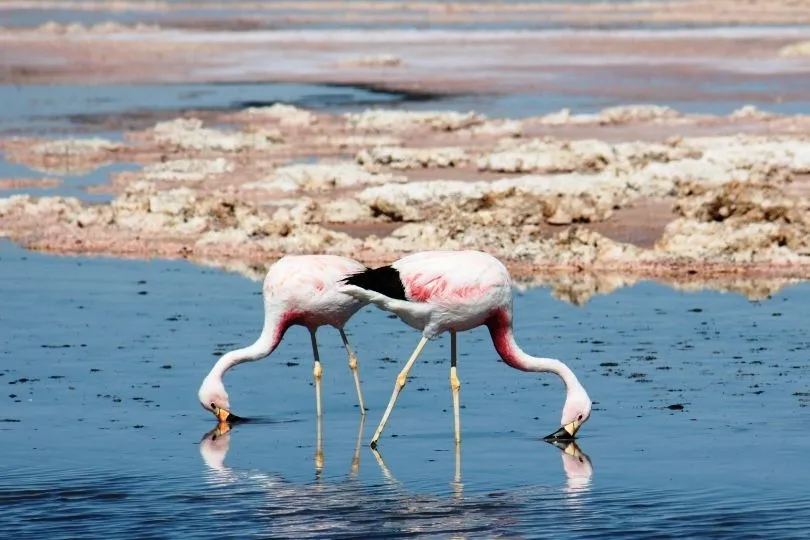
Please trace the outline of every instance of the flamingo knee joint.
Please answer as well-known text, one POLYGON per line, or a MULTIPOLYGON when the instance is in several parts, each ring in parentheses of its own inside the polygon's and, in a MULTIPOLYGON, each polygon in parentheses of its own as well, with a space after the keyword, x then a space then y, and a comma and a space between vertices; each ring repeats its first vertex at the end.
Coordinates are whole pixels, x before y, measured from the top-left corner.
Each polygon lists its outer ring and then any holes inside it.
POLYGON ((460 389, 461 384, 459 379, 458 379, 455 366, 450 371, 450 384, 453 391, 456 392, 460 389))
POLYGON ((397 378, 397 385, 400 390, 406 385, 407 381, 407 374, 405 373, 400 373, 397 378))

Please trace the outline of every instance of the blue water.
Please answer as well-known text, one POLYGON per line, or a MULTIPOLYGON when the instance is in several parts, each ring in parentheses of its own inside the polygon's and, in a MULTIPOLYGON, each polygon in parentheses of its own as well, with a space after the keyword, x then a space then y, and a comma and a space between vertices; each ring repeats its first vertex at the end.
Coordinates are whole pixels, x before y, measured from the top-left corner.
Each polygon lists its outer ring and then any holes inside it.
POLYGON ((139 165, 124 163, 117 163, 104 165, 86 172, 67 172, 41 171, 4 160, 0 153, 0 178, 37 179, 46 178, 56 178, 61 182, 58 186, 51 188, 34 188, 0 189, 0 197, 9 197, 15 195, 30 195, 36 197, 53 196, 74 197, 87 202, 94 203, 108 202, 112 199, 112 195, 108 193, 96 193, 88 192, 87 188, 107 185, 110 181, 110 174, 140 169, 139 165))
POLYGON ((362 427, 349 369, 336 331, 319 331, 324 374, 323 463, 318 464, 310 344, 305 330, 294 327, 269 359, 236 367, 225 378, 235 413, 259 419, 216 438, 203 438, 215 422, 196 402, 196 388, 221 352, 253 341, 262 321, 260 286, 241 277, 181 262, 49 257, 0 242, 0 420, 0 529, 7 538, 201 538, 404 537, 423 533, 439 537, 646 538, 800 538, 810 529, 810 470, 803 463, 810 450, 810 384, 808 380, 810 284, 793 285, 760 302, 717 292, 685 293, 649 282, 594 298, 582 308, 554 300, 544 287, 515 296, 516 336, 527 351, 568 361, 596 403, 592 417, 580 433, 581 461, 539 440, 558 426, 563 388, 553 377, 515 371, 498 361, 485 331, 475 330, 459 336, 463 440, 459 457, 454 453, 446 336, 430 343, 415 367, 380 443, 380 462, 367 446, 403 361, 419 338, 412 329, 372 308, 362 309, 348 325, 349 337, 358 353, 368 416, 362 427))
POLYGON ((93 120, 110 115, 126 115, 151 114, 164 111, 205 110, 239 110, 255 103, 269 105, 276 102, 290 103, 314 109, 328 108, 334 112, 377 104, 382 105, 404 99, 402 94, 370 91, 366 89, 328 85, 287 83, 224 83, 218 84, 78 85, 0 85, 0 99, 5 104, 0 109, 0 133, 16 135, 51 135, 60 132, 75 132, 82 126, 92 125, 93 120))

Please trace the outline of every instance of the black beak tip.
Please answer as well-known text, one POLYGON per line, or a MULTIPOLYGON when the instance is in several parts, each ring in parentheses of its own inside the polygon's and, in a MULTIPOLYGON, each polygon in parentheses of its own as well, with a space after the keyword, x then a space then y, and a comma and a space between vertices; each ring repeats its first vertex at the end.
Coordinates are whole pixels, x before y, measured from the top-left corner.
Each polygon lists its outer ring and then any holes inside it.
POLYGON ((548 435, 543 439, 550 442, 555 441, 574 441, 576 437, 568 433, 563 427, 551 434, 548 435))
POLYGON ((248 419, 243 417, 238 416, 230 413, 225 421, 231 425, 234 425, 248 422, 248 419))

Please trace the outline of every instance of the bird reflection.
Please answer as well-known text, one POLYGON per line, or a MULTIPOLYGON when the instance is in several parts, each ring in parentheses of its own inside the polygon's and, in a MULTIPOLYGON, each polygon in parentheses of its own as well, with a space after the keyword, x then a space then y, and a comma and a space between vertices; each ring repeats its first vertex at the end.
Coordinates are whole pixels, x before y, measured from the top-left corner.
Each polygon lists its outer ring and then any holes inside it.
MULTIPOLYGON (((551 521, 559 519, 554 502, 549 500, 547 482, 491 493, 464 493, 465 485, 462 481, 461 444, 455 445, 454 468, 448 475, 451 491, 445 496, 407 489, 394 475, 378 450, 370 448, 384 480, 383 484, 354 482, 359 474, 361 449, 368 448, 362 444, 364 422, 361 418, 348 476, 344 481, 321 478, 322 471, 333 462, 324 453, 322 426, 316 423, 314 460, 315 482, 311 484, 291 482, 278 473, 232 469, 225 463, 232 439, 243 426, 232 427, 226 423, 220 424, 203 436, 198 450, 208 469, 208 482, 221 486, 233 485, 236 493, 243 493, 246 486, 257 486, 266 501, 253 509, 255 516, 266 529, 265 533, 270 536, 300 537, 313 532, 313 523, 317 523, 319 535, 375 536, 381 523, 396 523, 403 532, 409 534, 432 534, 442 536, 458 534, 478 534, 482 531, 504 531, 525 525, 518 516, 530 508, 536 508, 551 521)), ((573 510, 587 504, 588 498, 581 495, 589 489, 593 469, 591 460, 574 441, 550 443, 560 451, 566 482, 566 506, 573 510)))
MULTIPOLYGON (((575 441, 546 441, 560 450, 564 472, 567 479, 567 492, 572 495, 589 490, 593 473, 593 462, 575 441)), ((200 455, 210 470, 223 472, 230 469, 223 464, 230 445, 232 426, 226 422, 222 422, 204 435, 200 443, 200 455)), ((316 423, 316 439, 314 459, 316 481, 320 480, 325 464, 322 429, 322 420, 319 416, 316 423)), ((455 445, 455 460, 454 475, 450 484, 456 497, 461 498, 463 491, 461 456, 461 443, 455 445)), ((349 474, 350 478, 356 478, 359 473, 361 448, 365 417, 361 416, 349 474)), ((370 449, 385 479, 390 483, 400 484, 388 467, 378 449, 370 449)))
POLYGON ((571 496, 576 496, 586 492, 590 489, 591 478, 593 474, 593 466, 591 460, 574 441, 545 441, 561 450, 563 468, 567 478, 567 493, 571 496))
MULTIPOLYGON (((566 491, 569 495, 576 495, 589 490, 593 470, 592 461, 575 441, 546 440, 546 442, 559 449, 561 453, 563 468, 567 480, 566 491)), ((456 443, 455 448, 455 470, 453 479, 450 483, 455 499, 462 499, 463 487, 461 469, 461 443, 456 443)), ((386 480, 391 483, 399 483, 389 469, 378 449, 370 448, 386 480)))
MULTIPOLYGON (((230 470, 224 463, 225 458, 228 453, 233 426, 227 422, 220 422, 216 427, 204 434, 200 442, 200 454, 206 465, 213 471, 226 472, 230 470)), ((323 440, 323 432, 322 417, 317 417, 316 428, 314 461, 315 479, 320 482, 325 463, 323 440)), ((356 442, 350 468, 349 478, 356 478, 359 472, 360 460, 360 453, 365 420, 365 416, 361 414, 356 442)))
POLYGON ((231 425, 226 422, 221 422, 216 427, 205 434, 200 443, 200 454, 207 466, 213 470, 218 471, 222 471, 227 469, 224 464, 224 460, 227 454, 230 444, 230 437, 231 425))

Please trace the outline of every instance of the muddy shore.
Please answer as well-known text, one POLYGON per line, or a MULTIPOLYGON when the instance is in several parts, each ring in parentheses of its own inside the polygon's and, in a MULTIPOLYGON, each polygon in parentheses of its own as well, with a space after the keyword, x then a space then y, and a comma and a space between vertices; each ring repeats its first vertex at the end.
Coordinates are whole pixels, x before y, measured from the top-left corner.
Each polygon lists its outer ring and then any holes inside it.
MULTIPOLYGON (((372 265, 423 249, 485 249, 504 259, 521 282, 554 283, 556 294, 574 301, 641 279, 665 280, 689 289, 703 282, 758 298, 792 280, 810 278, 810 117, 741 106, 729 114, 694 114, 662 105, 617 106, 586 114, 563 109, 545 114, 493 118, 472 110, 405 111, 380 108, 341 115, 278 103, 231 110, 138 111, 136 115, 85 114, 86 127, 67 139, 1 136, 0 149, 6 161, 36 171, 41 178, 0 178, 0 189, 27 189, 29 193, 0 199, 0 234, 29 248, 55 253, 190 259, 260 277, 268 264, 285 253, 322 252, 346 254, 372 265), (87 192, 111 195, 110 203, 93 204, 71 197, 37 197, 37 190, 57 187, 62 178, 121 163, 141 168, 114 172, 87 192), (112 141, 93 131, 123 133, 112 141)), ((618 102, 750 102, 777 106, 805 100, 800 90, 810 84, 810 52, 802 28, 784 28, 515 32, 499 30, 468 32, 451 27, 486 12, 508 18, 574 14, 570 6, 547 4, 462 4, 436 11, 427 4, 411 4, 409 13, 430 12, 451 26, 430 31, 331 29, 268 30, 260 24, 220 29, 198 21, 150 17, 179 10, 182 4, 68 3, 73 11, 109 12, 111 21, 0 28, 0 82, 15 84, 60 84, 273 81, 351 84, 423 95, 557 94, 572 97, 598 92, 601 99, 618 102), (130 8, 141 14, 136 22, 114 22, 113 14, 130 8)), ((587 5, 589 17, 677 17, 695 6, 688 1, 625 6, 587 5)), ((321 23, 331 16, 327 3, 274 5, 321 23)), ((393 4, 356 2, 345 14, 397 18, 393 4)), ((769 3, 767 13, 775 20, 795 13, 796 2, 769 3)), ((27 2, 0 2, 0 10, 39 10, 27 2)), ((258 5, 239 3, 257 21, 267 16, 258 5)))
POLYGON ((258 278, 270 262, 286 253, 340 253, 370 264, 386 263, 404 254, 423 249, 484 249, 506 260, 518 279, 558 282, 560 293, 575 302, 583 282, 592 293, 615 286, 616 279, 596 276, 622 275, 619 282, 647 277, 678 282, 748 278, 742 289, 771 290, 757 281, 765 279, 803 279, 810 276, 810 150, 807 134, 810 118, 774 115, 749 107, 725 117, 685 114, 660 106, 631 106, 578 115, 565 111, 524 119, 490 119, 474 112, 372 110, 333 116, 283 104, 218 115, 207 124, 192 114, 126 133, 122 143, 96 138, 56 140, 9 138, 0 141, 6 160, 49 174, 119 162, 140 164, 142 169, 111 174, 111 182, 88 189, 113 194, 110 204, 88 204, 74 198, 21 195, 0 199, 1 234, 31 249, 64 254, 92 254, 142 258, 184 258, 239 270, 258 278), (681 133, 708 126, 740 132, 735 135, 685 136, 681 133))

